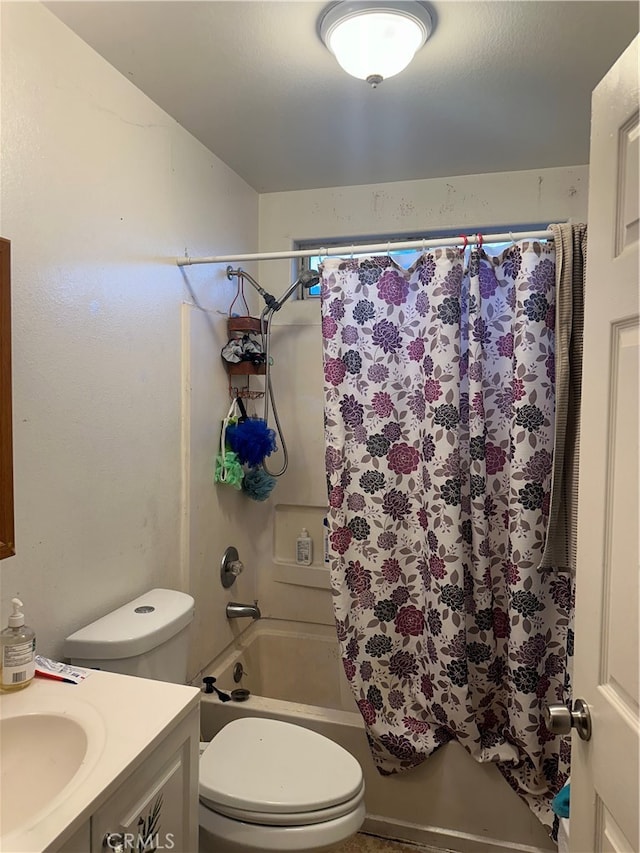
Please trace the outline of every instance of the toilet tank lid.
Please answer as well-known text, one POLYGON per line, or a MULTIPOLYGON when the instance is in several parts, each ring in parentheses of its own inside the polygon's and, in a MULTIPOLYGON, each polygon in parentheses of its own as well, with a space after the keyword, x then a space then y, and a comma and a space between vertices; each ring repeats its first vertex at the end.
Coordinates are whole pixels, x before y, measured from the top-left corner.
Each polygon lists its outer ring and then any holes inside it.
POLYGON ((70 635, 64 642, 64 654, 71 659, 102 660, 112 660, 132 657, 145 653, 167 641, 191 623, 194 613, 194 597, 180 591, 158 588, 144 594, 70 635))

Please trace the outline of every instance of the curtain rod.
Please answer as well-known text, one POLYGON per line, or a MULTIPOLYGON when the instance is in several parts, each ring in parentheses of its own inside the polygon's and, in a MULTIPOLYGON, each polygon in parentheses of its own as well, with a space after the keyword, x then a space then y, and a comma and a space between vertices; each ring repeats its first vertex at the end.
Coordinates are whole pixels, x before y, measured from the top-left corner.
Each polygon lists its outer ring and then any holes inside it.
MULTIPOLYGON (((188 257, 178 258, 176 262, 178 266, 187 266, 197 264, 208 264, 273 260, 280 259, 306 258, 314 256, 331 257, 349 256, 355 253, 386 252, 408 249, 424 250, 429 248, 455 246, 465 241, 463 236, 432 239, 376 243, 364 245, 353 244, 344 246, 320 247, 313 249, 217 256, 194 258, 188 257)), ((553 233, 550 229, 524 232, 511 232, 481 235, 471 235, 466 238, 468 245, 478 244, 481 236, 483 242, 490 243, 515 241, 523 238, 552 239, 553 233)))

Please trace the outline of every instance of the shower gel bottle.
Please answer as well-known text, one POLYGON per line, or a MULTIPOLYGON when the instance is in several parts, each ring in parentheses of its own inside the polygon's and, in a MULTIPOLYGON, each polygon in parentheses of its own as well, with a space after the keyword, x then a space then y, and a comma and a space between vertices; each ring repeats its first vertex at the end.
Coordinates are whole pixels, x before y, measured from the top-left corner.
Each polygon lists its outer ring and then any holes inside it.
POLYGON ((306 528, 303 528, 296 541, 296 562, 301 565, 311 565, 312 561, 313 547, 313 543, 306 528))
POLYGON ((21 611, 22 603, 17 597, 12 600, 13 611, 8 620, 8 627, 0 632, 0 692, 9 692, 16 691, 28 686, 34 678, 35 670, 35 633, 31 628, 24 624, 24 615, 21 611))

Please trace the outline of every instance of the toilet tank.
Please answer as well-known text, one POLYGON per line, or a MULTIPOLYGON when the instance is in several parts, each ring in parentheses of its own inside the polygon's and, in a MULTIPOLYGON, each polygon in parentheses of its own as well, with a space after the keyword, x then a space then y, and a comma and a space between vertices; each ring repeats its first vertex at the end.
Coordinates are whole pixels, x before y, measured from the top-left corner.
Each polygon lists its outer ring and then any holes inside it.
POLYGON ((194 600, 190 595, 174 590, 157 588, 144 594, 70 635, 64 642, 64 653, 74 665, 104 670, 175 683, 186 683, 189 629, 194 613, 194 600))

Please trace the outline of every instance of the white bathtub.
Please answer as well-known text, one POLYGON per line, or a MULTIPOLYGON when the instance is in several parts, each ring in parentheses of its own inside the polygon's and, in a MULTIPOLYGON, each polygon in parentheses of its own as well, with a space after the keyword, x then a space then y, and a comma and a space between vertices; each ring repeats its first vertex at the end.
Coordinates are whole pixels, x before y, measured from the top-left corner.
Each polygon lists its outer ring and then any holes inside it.
POLYGON ((378 773, 371 758, 362 720, 343 672, 334 627, 279 620, 262 619, 254 622, 200 674, 216 676, 216 686, 228 692, 239 686, 252 692, 247 702, 221 702, 216 695, 202 695, 201 724, 203 739, 210 740, 227 722, 239 716, 264 716, 292 722, 323 734, 343 746, 359 760, 365 776, 367 817, 364 829, 386 837, 421 843, 463 853, 556 850, 543 828, 494 766, 477 764, 459 745, 450 742, 417 768, 387 778, 378 773), (239 685, 233 681, 233 668, 239 662, 246 671, 239 685))

